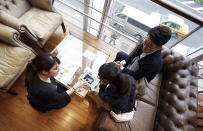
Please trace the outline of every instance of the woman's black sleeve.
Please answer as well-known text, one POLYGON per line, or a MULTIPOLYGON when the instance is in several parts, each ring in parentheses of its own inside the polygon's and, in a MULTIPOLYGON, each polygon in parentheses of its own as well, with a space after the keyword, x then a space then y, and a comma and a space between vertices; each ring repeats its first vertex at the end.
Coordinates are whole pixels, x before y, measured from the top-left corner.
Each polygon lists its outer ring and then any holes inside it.
POLYGON ((45 95, 46 95, 46 98, 49 102, 51 104, 56 108, 58 108, 62 107, 66 105, 70 102, 71 99, 69 95, 65 92, 59 93, 55 90, 53 89, 49 89, 51 90, 47 90, 45 93, 45 91, 41 92, 45 95))
POLYGON ((99 95, 100 97, 103 101, 109 103, 107 104, 112 104, 116 102, 116 101, 113 97, 112 98, 110 93, 109 90, 106 88, 107 87, 102 85, 98 88, 100 88, 99 91, 99 95))

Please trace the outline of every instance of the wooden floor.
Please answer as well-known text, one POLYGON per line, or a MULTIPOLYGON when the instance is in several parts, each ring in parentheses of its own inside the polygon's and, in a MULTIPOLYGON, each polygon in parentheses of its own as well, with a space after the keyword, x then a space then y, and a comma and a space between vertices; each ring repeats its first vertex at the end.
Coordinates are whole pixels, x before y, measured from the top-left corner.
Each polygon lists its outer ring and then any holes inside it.
MULTIPOLYGON (((24 85, 24 72, 10 89, 17 92, 18 92, 18 96, 13 96, 9 94, 0 92, 0 131, 16 131, 14 130, 25 131, 27 130, 32 131, 47 131, 51 130, 58 131, 92 131, 93 127, 96 122, 101 111, 101 109, 97 109, 96 106, 90 98, 85 98, 83 99, 74 94, 71 97, 72 99, 70 104, 61 109, 55 110, 50 111, 46 113, 41 113, 31 107, 28 102, 26 98, 27 94, 26 89, 24 85)), ((118 50, 113 48, 109 45, 108 45, 92 36, 65 22, 66 27, 71 34, 84 41, 84 43, 88 44, 104 52, 110 56, 108 61, 112 61, 114 58, 118 50)), ((49 52, 51 51, 64 39, 64 35, 60 26, 55 33, 51 37, 45 45, 45 49, 49 52)), ((202 125, 202 116, 198 121, 198 125, 202 125)), ((202 130, 203 128, 199 126, 196 131, 202 130)))
MULTIPOLYGON (((24 72, 21 76, 14 84, 11 88, 12 91, 18 92, 18 96, 13 96, 9 94, 5 93, 0 93, 0 131, 6 131, 8 130, 13 131, 17 130, 22 131, 28 130, 30 131, 34 130, 38 131, 39 130, 46 131, 53 130, 60 131, 64 130, 69 131, 88 131, 92 129, 97 120, 101 110, 96 108, 96 106, 89 97, 83 99, 78 96, 74 94, 71 97, 72 99, 70 104, 61 109, 56 110, 52 110, 46 113, 41 113, 34 109, 30 106, 26 97, 27 95, 26 89, 24 85, 24 80, 25 74, 24 76, 24 72)), ((102 50, 110 56, 108 61, 112 61, 116 54, 117 50, 97 39, 86 33, 81 31, 65 22, 67 30, 72 34, 83 40, 84 42, 102 50)), ((60 42, 65 37, 60 26, 57 31, 53 34, 46 44, 45 49, 49 52, 55 48, 60 42)))

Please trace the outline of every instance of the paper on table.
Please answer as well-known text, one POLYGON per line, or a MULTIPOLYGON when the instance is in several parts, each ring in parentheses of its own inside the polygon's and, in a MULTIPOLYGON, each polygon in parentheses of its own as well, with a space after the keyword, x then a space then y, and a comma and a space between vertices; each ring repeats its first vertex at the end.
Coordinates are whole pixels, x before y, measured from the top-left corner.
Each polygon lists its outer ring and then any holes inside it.
POLYGON ((87 58, 92 61, 93 61, 96 56, 94 53, 88 50, 84 50, 86 51, 83 53, 83 56, 87 58))
POLYGON ((61 83, 65 85, 70 85, 72 82, 74 78, 74 74, 76 73, 79 68, 79 66, 76 66, 68 64, 68 65, 65 66, 61 65, 59 67, 59 72, 57 76, 55 76, 55 79, 61 83))

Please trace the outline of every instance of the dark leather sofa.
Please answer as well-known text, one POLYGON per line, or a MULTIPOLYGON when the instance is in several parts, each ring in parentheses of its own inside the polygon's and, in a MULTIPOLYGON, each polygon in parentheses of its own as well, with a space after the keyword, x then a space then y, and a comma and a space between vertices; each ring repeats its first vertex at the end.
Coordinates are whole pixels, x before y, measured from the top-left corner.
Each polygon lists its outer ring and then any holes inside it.
POLYGON ((103 110, 99 117, 94 130, 103 131, 152 131, 150 130, 159 131, 179 131, 183 130, 186 131, 192 131, 196 129, 197 117, 197 79, 198 69, 196 65, 192 63, 189 59, 165 47, 162 51, 163 59, 163 67, 162 72, 157 75, 150 83, 144 96, 137 96, 138 103, 137 105, 136 112, 133 119, 128 122, 117 123, 112 119, 107 111, 103 110))

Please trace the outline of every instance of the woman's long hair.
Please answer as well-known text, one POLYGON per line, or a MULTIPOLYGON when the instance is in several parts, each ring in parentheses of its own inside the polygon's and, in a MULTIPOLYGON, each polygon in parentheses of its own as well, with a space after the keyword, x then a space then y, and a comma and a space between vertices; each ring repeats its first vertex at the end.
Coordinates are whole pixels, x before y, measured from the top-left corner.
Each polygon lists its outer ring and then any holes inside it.
POLYGON ((26 68, 26 74, 25 83, 26 87, 32 87, 29 85, 32 85, 33 76, 37 76, 37 74, 41 72, 43 70, 47 71, 48 73, 52 67, 57 63, 60 64, 60 60, 55 56, 52 56, 54 55, 48 53, 44 53, 44 54, 39 55, 35 58, 29 62, 26 68))
POLYGON ((115 63, 111 62, 112 63, 106 63, 102 65, 99 69, 99 76, 101 79, 105 79, 110 83, 115 85, 118 90, 119 94, 120 95, 122 96, 129 92, 131 88, 130 87, 130 82, 129 78, 126 74, 122 73, 121 72, 119 68, 115 63))

